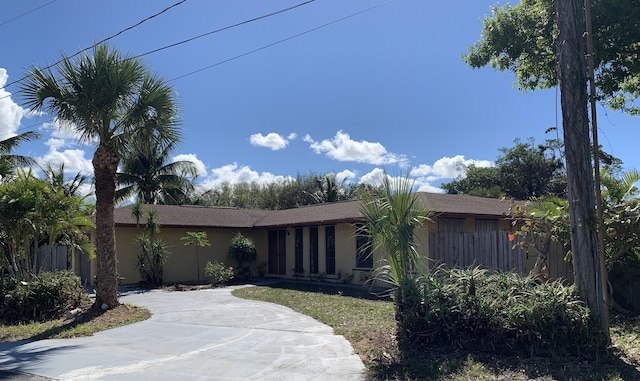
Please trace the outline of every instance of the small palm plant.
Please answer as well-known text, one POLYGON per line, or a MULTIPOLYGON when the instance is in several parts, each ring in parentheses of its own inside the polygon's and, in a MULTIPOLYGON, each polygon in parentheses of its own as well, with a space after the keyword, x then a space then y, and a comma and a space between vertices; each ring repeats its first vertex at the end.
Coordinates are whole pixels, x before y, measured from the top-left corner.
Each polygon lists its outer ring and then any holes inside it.
POLYGON ((187 236, 181 237, 181 241, 185 241, 184 245, 194 245, 196 249, 196 262, 198 282, 201 282, 200 269, 199 252, 198 247, 211 246, 206 232, 201 231, 199 232, 186 232, 187 236))
POLYGON ((381 248, 386 255, 386 263, 376 270, 376 278, 381 279, 391 284, 394 289, 397 319, 402 324, 405 320, 404 316, 411 314, 414 304, 419 303, 420 298, 417 281, 421 273, 422 259, 416 248, 416 243, 414 231, 430 218, 430 213, 421 205, 417 195, 414 191, 414 183, 408 175, 391 178, 385 171, 382 177, 381 186, 371 190, 362 192, 360 210, 366 221, 358 233, 370 236, 374 251, 381 248))

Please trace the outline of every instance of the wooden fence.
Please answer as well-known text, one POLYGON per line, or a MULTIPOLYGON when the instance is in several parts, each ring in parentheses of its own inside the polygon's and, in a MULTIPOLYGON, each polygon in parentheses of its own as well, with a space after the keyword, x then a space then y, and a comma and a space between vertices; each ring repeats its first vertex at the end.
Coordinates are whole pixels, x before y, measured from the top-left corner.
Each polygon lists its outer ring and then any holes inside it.
MULTIPOLYGON (((528 274, 535 262, 535 253, 529 253, 518 245, 514 245, 515 241, 509 241, 509 232, 503 231, 478 231, 476 232, 435 232, 429 234, 429 256, 431 260, 430 267, 434 267, 443 264, 447 267, 460 267, 479 266, 490 270, 503 271, 513 271, 522 274, 528 274)), ((554 244, 551 249, 548 261, 550 279, 563 278, 570 282, 574 281, 571 264, 564 261, 564 256, 561 245, 554 244)))

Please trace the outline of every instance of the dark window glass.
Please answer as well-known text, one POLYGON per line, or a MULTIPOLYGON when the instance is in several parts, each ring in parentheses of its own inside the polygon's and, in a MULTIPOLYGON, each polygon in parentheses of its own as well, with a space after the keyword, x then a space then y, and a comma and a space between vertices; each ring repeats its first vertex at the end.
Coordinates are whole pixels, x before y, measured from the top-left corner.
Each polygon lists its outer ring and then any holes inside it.
POLYGON ((294 271, 297 273, 304 273, 303 256, 303 228, 296 228, 295 231, 295 267, 294 271))
POLYGON ((315 274, 319 273, 318 272, 318 227, 311 227, 310 230, 310 273, 315 274))
POLYGON ((326 256, 326 274, 335 274, 335 226, 327 226, 325 229, 326 256))

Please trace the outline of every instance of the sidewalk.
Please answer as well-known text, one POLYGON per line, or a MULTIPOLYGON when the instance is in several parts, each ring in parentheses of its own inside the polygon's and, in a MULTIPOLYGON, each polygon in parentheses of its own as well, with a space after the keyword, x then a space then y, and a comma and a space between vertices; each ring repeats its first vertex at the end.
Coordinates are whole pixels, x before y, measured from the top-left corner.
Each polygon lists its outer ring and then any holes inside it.
MULTIPOLYGON (((34 342, 0 343, 0 369, 63 380, 337 380, 361 380, 364 369, 362 362, 343 337, 334 335, 331 328, 286 307, 268 303, 240 299, 231 296, 232 287, 185 292, 149 291, 131 291, 121 296, 121 302, 144 306, 152 311, 153 317, 146 321, 98 333, 91 337, 45 340, 34 342)), ((0 372, 0 379, 17 379, 0 372)))

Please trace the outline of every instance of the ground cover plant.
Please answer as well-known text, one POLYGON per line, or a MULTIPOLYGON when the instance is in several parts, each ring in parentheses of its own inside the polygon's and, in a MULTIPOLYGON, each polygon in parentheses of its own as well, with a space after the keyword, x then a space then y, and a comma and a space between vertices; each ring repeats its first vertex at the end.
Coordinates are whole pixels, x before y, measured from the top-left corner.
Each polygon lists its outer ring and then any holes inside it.
POLYGON ((147 309, 129 305, 121 305, 105 311, 93 307, 93 301, 81 285, 79 277, 69 271, 58 271, 56 272, 43 272, 27 281, 7 276, 0 278, 0 293, 3 303, 0 313, 0 341, 36 340, 50 338, 64 338, 91 335, 96 332, 148 319, 151 315, 147 309))
POLYGON ((455 346, 416 344, 408 345, 397 340, 397 327, 394 304, 391 300, 378 298, 365 288, 347 287, 317 283, 297 283, 289 282, 263 287, 251 287, 234 290, 233 295, 249 299, 259 300, 281 304, 312 317, 334 328, 335 333, 342 335, 351 342, 355 351, 362 359, 366 367, 366 378, 373 380, 551 380, 640 380, 640 317, 616 316, 612 321, 611 335, 613 344, 604 355, 597 359, 587 359, 575 356, 557 354, 552 356, 536 356, 513 353, 497 354, 489 351, 472 348, 463 349, 455 346))

